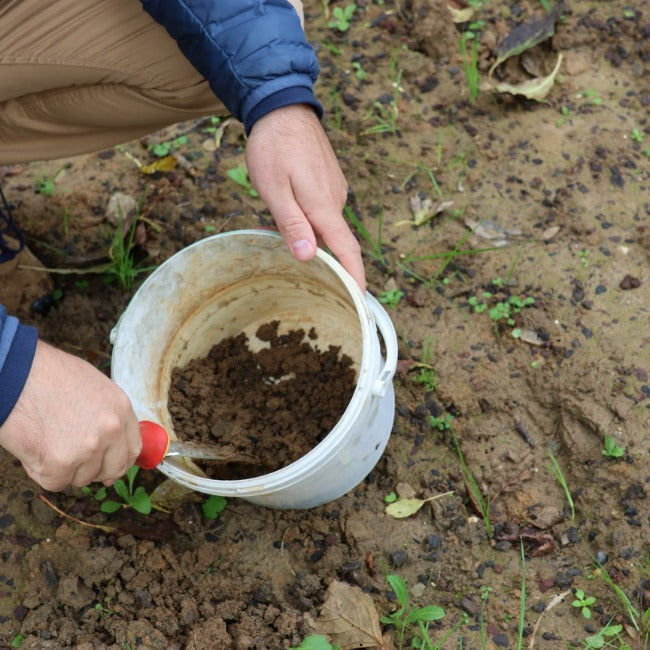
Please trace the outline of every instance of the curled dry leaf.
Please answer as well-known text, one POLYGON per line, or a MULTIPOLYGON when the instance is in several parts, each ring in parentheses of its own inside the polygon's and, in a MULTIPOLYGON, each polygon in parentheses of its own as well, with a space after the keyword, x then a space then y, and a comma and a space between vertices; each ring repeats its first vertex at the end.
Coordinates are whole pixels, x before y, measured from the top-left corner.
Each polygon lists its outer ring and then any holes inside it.
POLYGON ((507 93, 515 95, 522 95, 530 99, 543 102, 553 86, 561 65, 563 57, 560 52, 554 69, 550 74, 545 77, 539 77, 528 80, 518 84, 511 84, 504 82, 494 83, 489 81, 481 86, 482 90, 493 90, 502 93, 507 93))

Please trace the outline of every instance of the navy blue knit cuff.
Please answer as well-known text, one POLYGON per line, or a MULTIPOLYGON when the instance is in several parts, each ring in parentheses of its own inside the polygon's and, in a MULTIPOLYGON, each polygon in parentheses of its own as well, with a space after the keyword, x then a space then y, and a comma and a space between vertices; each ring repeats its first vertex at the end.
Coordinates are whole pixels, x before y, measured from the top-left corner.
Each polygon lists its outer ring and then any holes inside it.
POLYGON ((19 325, 0 372, 0 427, 4 423, 14 407, 23 389, 32 366, 38 337, 36 328, 23 325, 19 325))
POLYGON ((272 111, 285 106, 297 104, 306 104, 312 106, 320 119, 323 114, 323 109, 320 103, 315 98, 311 89, 301 86, 287 88, 270 95, 258 103, 248 114, 245 119, 244 125, 246 134, 248 136, 255 122, 265 115, 272 111))

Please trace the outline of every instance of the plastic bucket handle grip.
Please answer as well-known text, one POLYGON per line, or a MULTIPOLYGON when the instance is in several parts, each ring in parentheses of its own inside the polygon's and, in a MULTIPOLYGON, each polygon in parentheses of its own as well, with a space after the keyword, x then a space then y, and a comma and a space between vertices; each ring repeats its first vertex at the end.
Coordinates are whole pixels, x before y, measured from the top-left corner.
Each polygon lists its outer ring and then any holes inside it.
POLYGON ((373 396, 382 397, 384 396, 389 386, 396 371, 398 350, 397 347, 397 341, 393 324, 390 318, 385 310, 373 295, 366 293, 366 299, 367 305, 375 320, 377 327, 382 336, 384 342, 386 354, 385 363, 378 376, 373 384, 372 391, 373 396))

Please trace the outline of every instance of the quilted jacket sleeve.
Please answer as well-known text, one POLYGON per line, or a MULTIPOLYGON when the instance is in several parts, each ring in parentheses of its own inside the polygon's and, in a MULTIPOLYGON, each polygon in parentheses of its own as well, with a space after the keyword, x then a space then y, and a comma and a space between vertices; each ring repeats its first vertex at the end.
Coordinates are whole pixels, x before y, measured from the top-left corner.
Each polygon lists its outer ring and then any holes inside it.
POLYGON ((8 315, 6 309, 0 304, 0 426, 4 423, 19 397, 31 368, 37 341, 37 332, 35 328, 21 325, 16 318, 8 315))
POLYGON ((320 114, 323 110, 313 94, 313 85, 319 73, 317 57, 306 39, 297 13, 287 0, 142 0, 143 8, 169 32, 187 58, 206 79, 214 92, 236 118, 243 122, 248 134, 255 121, 271 110, 290 104, 305 103, 312 105, 320 114))

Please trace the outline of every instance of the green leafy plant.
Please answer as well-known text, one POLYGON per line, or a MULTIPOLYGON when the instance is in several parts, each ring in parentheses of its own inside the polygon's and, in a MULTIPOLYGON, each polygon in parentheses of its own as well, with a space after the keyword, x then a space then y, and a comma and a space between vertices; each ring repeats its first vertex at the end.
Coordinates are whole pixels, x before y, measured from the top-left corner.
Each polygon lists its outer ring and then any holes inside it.
POLYGON ((384 256, 383 251, 383 241, 382 237, 383 229, 383 207, 378 203, 377 222, 377 236, 375 239, 365 227, 361 220, 354 212, 350 206, 346 204, 343 211, 345 215, 367 243, 370 248, 365 251, 381 264, 387 268, 388 262, 384 256))
POLYGON ((386 305, 391 309, 395 308, 404 296, 404 292, 398 289, 391 289, 393 290, 381 291, 379 298, 379 302, 386 305))
MULTIPOLYGON (((478 97, 479 85, 478 56, 478 32, 471 27, 459 37, 459 48, 463 61, 463 66, 468 89, 470 100, 473 104, 478 97)), ((478 23, 472 23, 472 25, 478 25, 478 23)))
POLYGON ((612 590, 623 607, 627 617, 636 631, 640 642, 638 646, 645 650, 650 646, 650 606, 644 612, 640 612, 632 603, 629 598, 620 586, 616 584, 605 568, 600 563, 596 562, 596 570, 594 574, 603 580, 612 590))
POLYGON ((398 61, 396 57, 391 57, 391 75, 393 90, 391 100, 386 105, 379 101, 375 101, 372 105, 370 111, 366 114, 365 119, 374 119, 376 123, 363 132, 364 135, 369 135, 387 133, 395 135, 398 129, 397 125, 399 114, 399 98, 402 91, 401 83, 403 71, 398 65, 398 61))
MULTIPOLYGON (((585 643, 585 648, 594 650, 606 647, 612 647, 612 641, 620 641, 620 637, 623 630, 623 626, 619 624, 612 624, 610 621, 595 634, 586 638, 585 643)), ((618 644, 617 646, 619 650, 632 650, 631 646, 624 644, 618 644)))
POLYGON ((351 24, 351 20, 357 9, 357 4, 352 3, 344 7, 335 7, 332 12, 333 19, 328 22, 328 27, 332 29, 336 29, 343 33, 348 30, 351 24))
POLYGON ((602 100, 594 89, 589 89, 584 91, 580 91, 578 96, 583 100, 581 105, 586 106, 591 105, 598 106, 602 105, 603 101, 602 100))
POLYGON ((572 603, 572 607, 579 609, 582 615, 586 619, 590 619, 592 614, 591 606, 596 602, 596 598, 592 596, 586 596, 585 592, 578 587, 575 591, 575 598, 572 603))
POLYGON ((249 196, 255 198, 259 197, 259 193, 254 188, 249 178, 246 166, 241 162, 237 167, 227 170, 227 176, 234 182, 243 188, 249 196))
POLYGON ((352 62, 352 67, 354 71, 356 77, 361 81, 365 80, 368 75, 359 62, 355 61, 356 62, 352 62))
MULTIPOLYGON (((385 577, 396 596, 399 605, 399 609, 392 613, 379 617, 382 623, 393 625, 398 631, 399 636, 398 645, 400 649, 404 647, 404 638, 406 631, 409 626, 414 625, 418 627, 421 633, 424 632, 427 636, 428 623, 440 620, 445 617, 445 610, 441 607, 432 605, 419 608, 411 608, 409 605, 408 591, 406 583, 400 575, 392 574, 385 577)), ((427 647, 421 645, 415 647, 427 647)))
POLYGON ((450 430, 453 424, 453 416, 448 413, 443 414, 445 415, 437 416, 429 416, 429 423, 432 427, 437 429, 441 431, 450 430))
POLYGON ((645 133, 640 129, 636 127, 632 130, 631 136, 630 136, 632 140, 636 142, 641 143, 644 141, 645 137, 645 133))
POLYGON ((14 637, 11 642, 11 647, 14 648, 20 648, 22 645, 24 640, 24 636, 20 633, 19 633, 14 636, 14 637))
POLYGON ((395 502, 398 498, 397 494, 395 492, 391 492, 384 497, 384 501, 386 504, 390 504, 395 502))
POLYGON ((218 495, 210 495, 202 504, 202 512, 207 519, 217 519, 226 506, 227 505, 227 501, 225 497, 218 495))
POLYGON ((604 439, 604 447, 602 450, 602 454, 607 457, 616 458, 622 457, 625 453, 624 449, 617 444, 616 439, 612 436, 606 435, 604 439))
POLYGON ((134 482, 139 470, 138 466, 132 466, 127 472, 126 476, 127 480, 119 479, 112 486, 114 490, 122 500, 122 502, 115 501, 107 498, 108 494, 108 488, 102 487, 94 491, 88 487, 83 487, 82 491, 96 500, 102 502, 100 508, 102 512, 109 513, 113 513, 125 507, 130 507, 142 514, 147 515, 151 513, 152 507, 151 499, 143 486, 134 487, 134 482))
POLYGON ((551 461, 551 465, 550 470, 552 474, 560 484, 563 490, 565 497, 570 508, 572 522, 575 518, 575 506, 573 498, 566 479, 560 466, 557 460, 551 451, 549 450, 548 454, 551 461))
POLYGON ((35 189, 36 193, 47 196, 52 196, 55 191, 55 182, 57 178, 66 167, 65 164, 60 166, 58 170, 51 176, 42 175, 35 181, 35 189))
POLYGON ((153 143, 149 144, 148 149, 150 151, 156 156, 162 158, 167 156, 174 150, 176 150, 187 144, 189 138, 185 135, 181 135, 171 140, 158 143, 153 143))
MULTIPOLYGON (((476 296, 470 296, 468 299, 468 303, 472 309, 474 313, 481 313, 485 311, 488 307, 487 303, 482 300, 476 296)), ((482 299, 489 299, 494 295, 490 292, 486 291, 481 294, 482 299)))
POLYGON ((566 105, 562 105, 560 108, 561 117, 556 120, 556 126, 561 126, 566 123, 570 116, 571 112, 570 107, 566 105))
POLYGON ((509 326, 513 327, 516 323, 513 315, 521 312, 525 307, 532 306, 536 300, 532 297, 527 297, 523 298, 515 295, 512 295, 507 300, 498 302, 488 311, 490 319, 497 323, 504 320, 509 326))
POLYGON ((327 641, 326 637, 321 635, 311 635, 302 640, 300 645, 289 648, 288 650, 340 650, 340 646, 336 645, 333 645, 327 641))
POLYGON ((425 342, 421 362, 416 364, 419 369, 418 373, 414 377, 414 382, 418 383, 423 385, 426 391, 435 391, 438 386, 438 378, 435 368, 430 364, 432 356, 433 337, 428 336, 425 342))
POLYGON ((138 275, 153 270, 154 266, 140 267, 134 258, 132 250, 137 226, 140 219, 142 200, 137 206, 135 215, 127 237, 124 236, 124 216, 120 205, 118 212, 118 222, 112 236, 112 241, 109 250, 109 256, 110 262, 104 271, 107 282, 117 281, 120 287, 126 290, 130 289, 138 275))
POLYGON ((458 439, 453 426, 450 425, 448 428, 452 436, 453 442, 466 483, 473 503, 481 514, 486 530, 487 535, 490 539, 493 534, 493 528, 491 520, 491 513, 490 508, 491 498, 489 494, 484 495, 466 462, 458 439))

